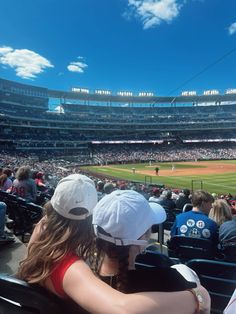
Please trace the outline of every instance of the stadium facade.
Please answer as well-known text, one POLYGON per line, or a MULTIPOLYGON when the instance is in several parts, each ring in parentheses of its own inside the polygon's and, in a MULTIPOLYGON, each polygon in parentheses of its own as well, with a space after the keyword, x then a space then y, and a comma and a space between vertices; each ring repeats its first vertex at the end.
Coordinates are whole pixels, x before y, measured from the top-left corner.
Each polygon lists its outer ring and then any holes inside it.
POLYGON ((66 154, 79 153, 90 154, 94 147, 101 145, 133 144, 154 145, 192 145, 198 143, 223 143, 229 145, 235 145, 236 139, 236 93, 204 95, 199 96, 195 95, 164 97, 157 97, 147 93, 140 96, 133 96, 125 94, 119 95, 114 95, 110 92, 104 93, 90 93, 84 90, 66 92, 53 90, 0 79, 0 146, 3 151, 17 151, 41 153, 45 151, 51 151, 66 154), (49 110, 53 106, 56 110, 49 110))

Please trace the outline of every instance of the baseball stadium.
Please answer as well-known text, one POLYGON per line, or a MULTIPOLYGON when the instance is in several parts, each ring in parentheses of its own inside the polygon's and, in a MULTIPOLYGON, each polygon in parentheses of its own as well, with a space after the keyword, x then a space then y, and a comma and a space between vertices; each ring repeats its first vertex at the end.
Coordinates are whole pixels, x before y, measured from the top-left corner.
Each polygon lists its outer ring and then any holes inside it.
MULTIPOLYGON (((35 199, 27 199, 20 189, 14 188, 14 180, 10 189, 0 191, 1 204, 6 204, 8 211, 6 226, 8 230, 1 249, 3 259, 0 277, 0 313, 23 313, 12 301, 25 305, 27 309, 35 308, 44 314, 51 313, 50 306, 65 313, 64 306, 59 309, 60 299, 53 300, 52 296, 45 295, 45 291, 37 292, 23 281, 2 274, 11 273, 17 269, 26 252, 27 243, 36 223, 40 223, 44 210, 42 206, 56 195, 57 188, 67 175, 86 175, 95 182, 98 198, 106 200, 106 194, 118 192, 113 190, 128 190, 150 200, 158 193, 160 198, 170 194, 174 208, 160 205, 166 216, 166 222, 153 226, 150 248, 136 258, 136 266, 154 267, 163 262, 163 257, 168 258, 173 263, 183 263, 194 269, 209 292, 212 302, 211 313, 220 313, 227 304, 235 286, 235 278, 228 279, 227 274, 235 274, 235 245, 230 246, 230 254, 221 251, 212 253, 212 242, 208 239, 200 239, 196 236, 180 237, 183 243, 172 243, 179 235, 170 238, 170 233, 178 217, 188 213, 186 207, 177 209, 177 201, 187 192, 193 194, 197 191, 207 191, 208 197, 223 200, 235 215, 236 188, 236 90, 227 90, 222 94, 215 90, 204 91, 202 96, 190 91, 175 96, 159 97, 149 93, 141 92, 136 95, 125 91, 114 94, 109 90, 91 90, 75 87, 69 91, 53 90, 0 78, 0 140, 2 177, 7 175, 19 178, 19 170, 30 167, 38 189, 35 199), (223 287, 227 290, 223 293, 218 290, 223 287), (211 288, 211 280, 215 285, 211 288), (42 298, 47 301, 38 302, 42 298), (27 296, 32 294, 32 300, 27 296), (203 269, 198 269, 202 264, 203 269)), ((190 197, 185 205, 192 206, 190 197)), ((208 238, 210 229, 204 229, 208 238)), ((34 313, 30 310, 26 313, 34 313)))
POLYGON ((236 1, 204 0, 33 0, 2 0, 0 8, 0 257, 0 314, 236 314, 236 96, 235 71, 236 1))
POLYGON ((189 92, 184 92, 180 96, 164 97, 158 97, 150 93, 140 92, 137 96, 130 92, 121 92, 114 94, 108 90, 96 90, 92 91, 82 88, 74 88, 70 91, 58 91, 14 82, 0 79, 0 92, 1 124, 0 145, 2 151, 15 155, 27 154, 37 161, 46 160, 51 157, 65 160, 63 167, 68 168, 67 162, 102 176, 133 181, 163 185, 178 189, 189 188, 204 188, 213 193, 222 194, 230 193, 236 194, 235 184, 236 180, 236 90, 226 90, 224 96, 215 90, 204 91, 202 96, 189 92), (160 169, 158 177, 154 170, 157 165, 160 169))

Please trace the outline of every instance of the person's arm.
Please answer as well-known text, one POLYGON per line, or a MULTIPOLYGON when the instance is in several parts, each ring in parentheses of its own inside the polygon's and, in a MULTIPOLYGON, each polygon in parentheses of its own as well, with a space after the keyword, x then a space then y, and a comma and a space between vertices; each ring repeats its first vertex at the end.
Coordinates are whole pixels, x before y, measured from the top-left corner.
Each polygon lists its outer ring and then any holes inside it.
MULTIPOLYGON (((198 304, 197 303, 193 293, 189 291, 173 292, 168 293, 164 292, 150 292, 130 294, 124 294, 112 288, 94 275, 88 266, 83 260, 79 260, 69 267, 65 274, 63 281, 63 288, 67 295, 71 298, 78 304, 91 313, 98 314, 155 314, 168 314, 172 313, 179 314, 192 314, 197 313, 198 304)), ((199 313, 204 314, 210 314, 210 298, 208 292, 201 286, 198 288, 202 295, 204 302, 199 313)))

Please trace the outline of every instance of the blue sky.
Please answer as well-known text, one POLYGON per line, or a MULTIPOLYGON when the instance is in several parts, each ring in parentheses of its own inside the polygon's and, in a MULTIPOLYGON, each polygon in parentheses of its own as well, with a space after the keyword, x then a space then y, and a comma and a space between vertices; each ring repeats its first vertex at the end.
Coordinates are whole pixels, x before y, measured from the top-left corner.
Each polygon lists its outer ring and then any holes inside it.
POLYGON ((0 77, 24 83, 56 89, 69 90, 73 87, 82 87, 90 90, 101 89, 110 90, 115 93, 119 91, 131 91, 135 94, 142 91, 152 92, 156 95, 178 95, 184 90, 194 90, 201 95, 205 89, 218 89, 222 94, 226 88, 236 88, 236 0, 230 0, 59 0, 0 0, 0 77), (209 66, 208 69, 186 84, 184 83, 209 66), (211 67, 212 64, 233 49, 235 50, 211 67))

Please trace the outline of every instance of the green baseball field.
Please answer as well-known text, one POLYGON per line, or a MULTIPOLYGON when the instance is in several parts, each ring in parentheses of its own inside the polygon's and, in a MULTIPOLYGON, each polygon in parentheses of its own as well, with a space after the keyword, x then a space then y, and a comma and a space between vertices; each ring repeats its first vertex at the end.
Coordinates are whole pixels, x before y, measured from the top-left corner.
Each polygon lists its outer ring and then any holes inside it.
POLYGON ((195 161, 189 162, 155 163, 154 162, 134 164, 124 164, 104 166, 87 166, 83 169, 97 174, 101 174, 105 177, 109 177, 139 182, 164 185, 173 188, 181 188, 200 189, 202 188, 212 193, 223 194, 231 193, 231 194, 236 195, 236 160, 220 160, 216 161, 195 161), (158 167, 159 171, 157 176, 154 168, 158 167))

